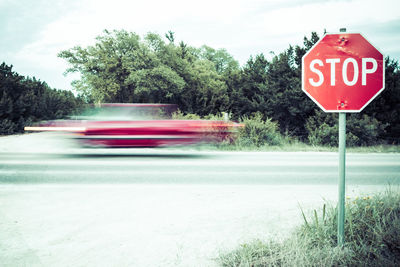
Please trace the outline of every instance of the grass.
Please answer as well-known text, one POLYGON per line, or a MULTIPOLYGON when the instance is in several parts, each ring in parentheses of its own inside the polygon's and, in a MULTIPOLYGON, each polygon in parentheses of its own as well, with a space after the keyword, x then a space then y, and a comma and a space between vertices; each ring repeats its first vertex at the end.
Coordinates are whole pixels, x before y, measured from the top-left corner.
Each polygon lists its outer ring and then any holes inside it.
MULTIPOLYGON (((204 148, 209 150, 230 151, 250 151, 273 152, 275 151, 280 152, 337 152, 339 147, 321 146, 314 146, 298 141, 286 142, 282 144, 278 145, 265 145, 261 146, 249 145, 245 146, 237 144, 228 144, 226 143, 210 145, 205 146, 204 148)), ((347 147, 346 151, 350 153, 400 153, 400 145, 376 145, 374 146, 352 147, 347 147)))
POLYGON ((345 247, 338 247, 336 238, 337 228, 337 209, 331 205, 325 203, 320 211, 314 210, 309 214, 302 213, 304 220, 303 225, 299 226, 285 241, 273 241, 263 242, 258 240, 241 246, 232 252, 220 255, 218 261, 221 266, 322 266, 400 266, 400 192, 389 189, 383 193, 372 196, 365 196, 352 199, 346 198, 345 247))
POLYGON ((349 150, 349 152, 368 153, 374 152, 375 153, 400 153, 400 145, 378 145, 376 146, 358 147, 351 147, 347 150, 349 150))

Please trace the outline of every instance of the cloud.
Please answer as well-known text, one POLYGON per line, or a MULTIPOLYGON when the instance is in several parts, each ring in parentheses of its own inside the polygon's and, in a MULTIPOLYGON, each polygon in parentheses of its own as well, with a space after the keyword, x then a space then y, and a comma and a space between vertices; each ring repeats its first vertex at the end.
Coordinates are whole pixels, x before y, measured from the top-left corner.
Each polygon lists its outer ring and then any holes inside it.
POLYGON ((142 35, 150 31, 154 31, 163 34, 169 30, 175 31, 177 35, 189 38, 186 42, 193 45, 199 45, 206 44, 229 47, 266 43, 272 38, 283 38, 287 36, 299 34, 303 36, 313 31, 321 31, 325 28, 329 31, 337 31, 341 27, 353 27, 367 23, 382 23, 398 18, 397 9, 393 7, 396 1, 381 1, 378 5, 373 1, 270 1, 249 0, 245 1, 225 0, 220 1, 206 0, 193 2, 179 0, 159 1, 155 0, 139 1, 130 1, 116 0, 112 1, 96 0, 86 0, 81 2, 81 8, 69 12, 47 25, 42 31, 35 46, 49 47, 57 46, 64 49, 77 45, 87 45, 93 43, 95 37, 105 29, 125 29, 142 35))
MULTIPOLYGON (((0 7, 15 7, 20 17, 19 27, 26 27, 25 32, 16 30, 17 35, 13 35, 12 27, 8 30, 0 26, 0 32, 10 34, 9 46, 3 42, 1 48, 12 64, 29 65, 29 69, 40 73, 42 79, 57 80, 46 73, 47 68, 57 79, 58 87, 64 87, 62 72, 68 67, 66 63, 56 56, 59 52, 77 45, 86 46, 95 43, 95 37, 101 34, 104 29, 123 29, 137 33, 142 36, 148 32, 155 32, 163 35, 169 30, 175 31, 178 42, 181 40, 193 46, 208 45, 215 48, 224 48, 244 65, 250 55, 262 53, 268 55, 270 51, 278 53, 287 48, 289 44, 301 44, 304 36, 309 36, 312 31, 322 34, 324 28, 329 32, 335 32, 345 26, 349 32, 361 31, 382 49, 398 55, 399 31, 399 14, 400 2, 388 0, 374 1, 367 0, 341 1, 310 0, 306 1, 288 0, 284 1, 246 0, 214 0, 192 1, 175 0, 163 1, 154 0, 138 1, 73 0, 51 1, 41 0, 23 7, 30 0, 21 0, 18 5, 13 1, 4 2, 0 7), (390 34, 382 34, 386 26, 391 28, 390 34), (30 37, 23 40, 25 34, 30 37), (17 41, 20 45, 16 46, 17 41)), ((10 16, 1 19, 11 25, 18 20, 10 16)))

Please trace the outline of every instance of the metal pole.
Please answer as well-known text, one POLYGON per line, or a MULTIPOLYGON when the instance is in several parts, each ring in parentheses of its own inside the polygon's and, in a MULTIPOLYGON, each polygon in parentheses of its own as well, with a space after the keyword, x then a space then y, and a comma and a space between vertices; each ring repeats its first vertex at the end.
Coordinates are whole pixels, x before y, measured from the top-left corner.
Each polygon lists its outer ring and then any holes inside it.
POLYGON ((346 151, 346 113, 340 111, 339 116, 339 188, 338 211, 338 246, 344 246, 344 234, 345 212, 345 173, 346 151))

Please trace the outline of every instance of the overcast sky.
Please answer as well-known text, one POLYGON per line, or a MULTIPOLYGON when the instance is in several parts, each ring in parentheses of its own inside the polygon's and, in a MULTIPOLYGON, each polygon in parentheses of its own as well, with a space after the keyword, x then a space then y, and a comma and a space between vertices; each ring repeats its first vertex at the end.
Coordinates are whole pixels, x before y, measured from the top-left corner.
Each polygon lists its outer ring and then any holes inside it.
POLYGON ((134 32, 142 36, 148 32, 155 32, 163 36, 170 30, 175 32, 176 41, 182 41, 196 47, 205 44, 214 48, 224 48, 243 66, 251 55, 262 53, 268 56, 272 50, 277 54, 291 45, 302 44, 303 36, 309 36, 313 30, 321 36, 325 29, 329 32, 338 32, 339 28, 346 27, 348 32, 360 32, 386 55, 400 61, 400 1, 396 0, 349 0, 345 1, 323 0, 203 0, 199 1, 181 0, 158 0, 132 1, 116 0, 0 0, 0 62, 15 66, 13 70, 23 75, 37 78, 48 83, 51 87, 61 89, 71 89, 70 82, 76 77, 69 75, 65 77, 63 73, 67 67, 66 62, 56 56, 60 51, 77 45, 86 46, 94 43, 94 38, 101 34, 103 30, 123 29, 134 32))

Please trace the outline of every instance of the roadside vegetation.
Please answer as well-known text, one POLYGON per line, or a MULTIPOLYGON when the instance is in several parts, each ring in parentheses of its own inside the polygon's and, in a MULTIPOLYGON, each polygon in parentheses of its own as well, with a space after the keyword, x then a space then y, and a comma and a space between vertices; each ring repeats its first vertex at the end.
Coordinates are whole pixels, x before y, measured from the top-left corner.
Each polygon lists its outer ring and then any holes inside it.
POLYGON ((220 255, 217 262, 222 266, 250 266, 254 267, 259 266, 400 266, 400 191, 389 189, 383 193, 367 196, 346 199, 345 246, 337 247, 337 211, 334 206, 328 203, 324 204, 321 210, 314 210, 308 214, 301 211, 304 221, 302 225, 295 229, 286 240, 255 241, 242 245, 234 251, 220 255))
POLYGON ((17 133, 22 133, 25 126, 29 125, 34 121, 60 119, 78 112, 84 105, 82 98, 76 97, 71 91, 52 89, 45 83, 35 78, 25 77, 12 70, 13 67, 2 63, 0 66, 0 135, 5 135, 17 133))
MULTIPOLYGON (((209 46, 193 47, 183 41, 178 41, 175 34, 171 30, 164 36, 154 33, 149 33, 142 37, 133 32, 122 30, 104 31, 96 39, 94 44, 86 47, 77 46, 60 52, 58 56, 66 61, 69 66, 65 73, 79 73, 79 79, 71 83, 77 95, 67 91, 51 89, 46 83, 19 75, 12 71, 12 67, 2 63, 0 70, 0 134, 10 134, 22 131, 23 126, 34 121, 61 118, 79 111, 82 105, 96 103, 170 103, 179 106, 181 116, 188 118, 222 118, 219 114, 228 112, 230 120, 241 122, 247 125, 240 131, 238 141, 228 146, 221 144, 220 149, 243 149, 262 150, 279 147, 283 149, 306 146, 313 148, 337 147, 337 114, 322 112, 301 90, 301 58, 319 39, 318 34, 314 32, 305 37, 302 45, 291 45, 278 54, 271 54, 270 59, 262 54, 251 56, 242 67, 225 49, 215 49, 209 46)), ((400 67, 397 61, 386 56, 385 61, 385 90, 359 114, 347 114, 348 147, 360 147, 390 145, 398 145, 400 141, 400 67)))
MULTIPOLYGON (((215 49, 205 45, 197 48, 177 39, 175 34, 170 31, 164 37, 152 32, 140 37, 135 33, 122 30, 106 31, 96 38, 96 45, 84 47, 77 46, 59 53, 59 57, 66 60, 70 67, 67 72, 78 72, 81 78, 72 84, 87 102, 134 102, 167 103, 176 104, 184 115, 205 118, 225 112, 229 113, 231 120, 249 123, 237 143, 239 147, 253 147, 257 149, 266 145, 273 146, 279 145, 287 141, 294 142, 298 141, 313 146, 337 146, 337 114, 328 114, 321 111, 301 90, 301 58, 320 38, 315 32, 305 37, 302 45, 291 45, 281 53, 272 55, 270 60, 264 54, 252 55, 242 67, 225 49, 215 49)), ((400 68, 397 61, 386 56, 385 63, 385 90, 359 114, 351 114, 347 115, 348 146, 368 146, 386 144, 398 144, 400 140, 400 68)))
MULTIPOLYGON (((270 119, 264 120, 262 114, 258 112, 251 115, 241 117, 237 122, 244 126, 233 132, 232 137, 223 142, 205 146, 204 149, 210 150, 229 151, 274 151, 291 152, 295 151, 306 152, 337 152, 338 148, 338 127, 333 121, 331 127, 325 126, 313 128, 308 126, 308 140, 303 141, 298 138, 287 133, 280 133, 279 124, 270 119)), ((347 129, 348 133, 347 140, 347 151, 359 153, 379 153, 383 152, 390 153, 400 153, 400 147, 397 143, 389 144, 376 137, 380 130, 372 126, 367 122, 353 119, 348 121, 347 129), (350 132, 356 128, 359 131, 350 132)), ((217 115, 210 115, 202 117, 195 114, 184 114, 180 111, 172 115, 174 119, 199 119, 224 120, 223 114, 217 115)))

